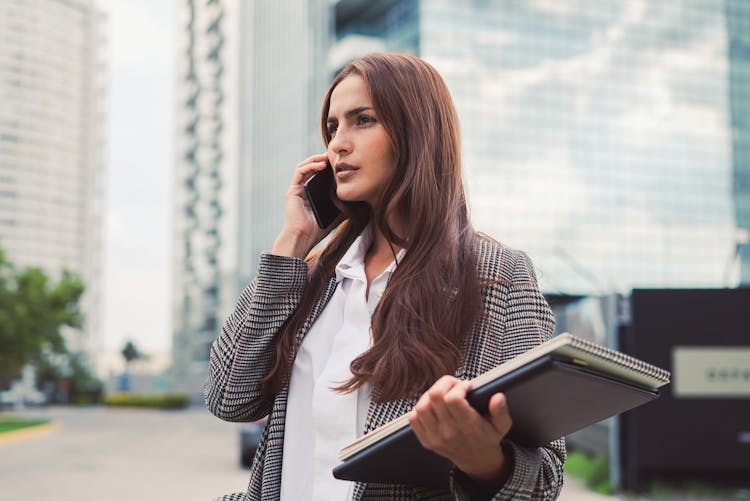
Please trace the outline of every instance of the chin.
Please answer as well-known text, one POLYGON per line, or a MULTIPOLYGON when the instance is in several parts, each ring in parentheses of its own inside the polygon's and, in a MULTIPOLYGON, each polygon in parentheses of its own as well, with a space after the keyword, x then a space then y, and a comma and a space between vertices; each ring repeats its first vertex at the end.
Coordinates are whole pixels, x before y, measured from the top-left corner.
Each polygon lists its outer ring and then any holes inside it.
POLYGON ((362 198, 357 196, 357 194, 351 193, 346 190, 341 191, 337 191, 336 195, 341 201, 346 202, 358 202, 362 201, 362 198))

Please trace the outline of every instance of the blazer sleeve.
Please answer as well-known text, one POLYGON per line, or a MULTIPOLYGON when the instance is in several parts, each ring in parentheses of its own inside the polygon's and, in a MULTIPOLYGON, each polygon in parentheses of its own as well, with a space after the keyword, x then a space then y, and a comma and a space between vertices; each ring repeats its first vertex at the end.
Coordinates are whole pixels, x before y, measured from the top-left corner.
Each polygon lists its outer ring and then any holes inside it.
POLYGON ((276 335, 282 325, 298 306, 307 281, 307 264, 301 259, 264 253, 260 258, 258 275, 242 292, 233 312, 224 323, 221 333, 211 346, 209 375, 204 388, 204 399, 207 407, 215 416, 228 421, 253 421, 261 418, 269 413, 272 405, 272 399, 261 399, 261 381, 272 367, 276 335))
MULTIPOLYGON (((478 356, 485 357, 487 350, 496 351, 488 346, 499 342, 501 356, 497 363, 501 363, 520 354, 549 339, 554 331, 554 317, 546 300, 539 290, 532 263, 524 252, 502 248, 501 261, 512 260, 512 276, 509 284, 505 284, 501 272, 499 284, 490 286, 496 289, 488 293, 488 308, 494 311, 494 320, 488 321, 489 328, 495 332, 487 333, 487 340, 478 356)), ((511 465, 510 473, 503 487, 497 493, 481 493, 473 482, 461 472, 454 468, 451 477, 451 487, 455 498, 459 500, 479 499, 506 500, 553 500, 558 497, 563 481, 563 465, 566 459, 565 442, 562 438, 542 447, 522 447, 507 439, 501 444, 511 465)))

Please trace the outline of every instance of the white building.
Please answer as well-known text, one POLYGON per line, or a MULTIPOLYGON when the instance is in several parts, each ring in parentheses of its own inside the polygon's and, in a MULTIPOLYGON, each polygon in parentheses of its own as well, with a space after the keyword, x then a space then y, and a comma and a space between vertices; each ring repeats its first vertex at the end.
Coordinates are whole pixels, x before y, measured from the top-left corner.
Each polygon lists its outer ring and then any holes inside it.
POLYGON ((106 19, 93 0, 3 0, 0 4, 0 247, 17 267, 39 266, 56 279, 64 268, 77 274, 85 281, 86 289, 81 304, 86 321, 82 334, 68 336, 68 346, 71 350, 92 352, 99 342, 102 281, 102 226, 103 203, 105 99, 104 30, 106 19))

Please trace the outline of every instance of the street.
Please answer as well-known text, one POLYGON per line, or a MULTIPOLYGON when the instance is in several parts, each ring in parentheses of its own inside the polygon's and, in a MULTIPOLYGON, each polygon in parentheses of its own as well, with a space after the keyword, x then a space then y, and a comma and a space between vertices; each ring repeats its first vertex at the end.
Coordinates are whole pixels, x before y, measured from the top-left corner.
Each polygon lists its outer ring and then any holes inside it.
POLYGON ((32 411, 26 415, 51 419, 63 425, 55 433, 0 446, 0 498, 4 501, 32 501, 52 499, 63 501, 143 501, 173 499, 188 500, 209 500, 223 493, 245 490, 249 474, 238 466, 238 425, 221 421, 200 408, 178 411, 166 411, 96 408, 54 408, 32 411))
MULTIPOLYGON (((29 417, 50 419, 62 425, 55 431, 15 442, 0 443, 0 499, 4 501, 32 501, 52 499, 60 501, 144 501, 172 499, 206 501, 224 493, 245 491, 249 473, 238 466, 238 425, 224 422, 198 407, 182 411, 163 411, 126 409, 53 407, 26 412, 29 417)), ((586 492, 579 484, 567 478, 561 501, 612 499, 586 492)))

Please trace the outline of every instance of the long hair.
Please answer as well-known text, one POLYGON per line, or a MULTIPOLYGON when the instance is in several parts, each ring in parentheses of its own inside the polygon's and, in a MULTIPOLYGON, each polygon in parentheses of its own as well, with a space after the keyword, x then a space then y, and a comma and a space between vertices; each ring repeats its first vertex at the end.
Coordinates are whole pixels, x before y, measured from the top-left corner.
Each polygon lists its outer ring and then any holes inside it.
POLYGON ((351 362, 352 377, 337 387, 338 391, 354 391, 366 383, 371 383, 373 400, 380 402, 415 396, 429 388, 441 375, 455 373, 472 328, 481 313, 481 295, 477 268, 477 235, 471 226, 462 182, 459 122, 449 91, 438 72, 426 62, 414 56, 391 54, 372 54, 353 61, 336 76, 323 101, 321 123, 324 142, 328 144, 327 120, 332 92, 341 81, 351 75, 360 75, 368 86, 373 107, 390 138, 396 159, 396 172, 382 193, 381 203, 371 212, 364 203, 344 203, 344 210, 348 218, 337 230, 324 250, 308 256, 309 280, 298 307, 281 328, 277 340, 273 367, 262 382, 264 395, 274 395, 289 379, 299 336, 313 308, 335 273, 335 267, 348 248, 369 222, 391 241, 407 250, 391 277, 371 320, 372 347, 351 362), (403 234, 399 234, 388 224, 389 220, 403 221, 403 234))

